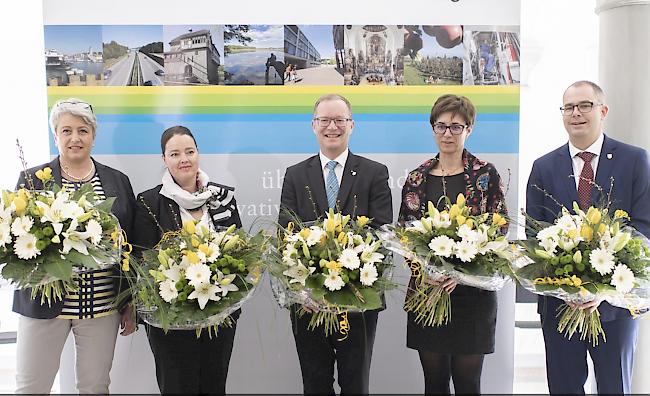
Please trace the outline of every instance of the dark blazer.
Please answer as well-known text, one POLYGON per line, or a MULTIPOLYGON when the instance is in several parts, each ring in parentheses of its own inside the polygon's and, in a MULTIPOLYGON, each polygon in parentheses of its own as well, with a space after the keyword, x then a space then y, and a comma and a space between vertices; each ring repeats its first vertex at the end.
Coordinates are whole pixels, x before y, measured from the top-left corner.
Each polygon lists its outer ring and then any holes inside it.
MULTIPOLYGON (((646 151, 638 147, 632 146, 605 136, 603 143, 596 172, 596 184, 603 188, 602 192, 594 187, 591 195, 592 203, 598 203, 606 199, 611 185, 612 185, 610 210, 619 209, 625 210, 630 215, 631 225, 644 235, 650 238, 650 160, 646 151)), ((552 223, 561 212, 560 204, 573 212, 572 205, 578 199, 568 143, 534 161, 527 187, 526 210, 533 219, 552 223), (548 195, 539 190, 544 189, 548 195)), ((562 302, 557 298, 539 297, 538 313, 554 321, 556 310, 562 302)), ((601 321, 610 321, 618 318, 630 316, 629 312, 622 308, 613 307, 604 301, 599 308, 601 321)))
MULTIPOLYGON (((120 225, 129 237, 133 235, 133 219, 135 211, 135 202, 133 190, 129 179, 126 175, 119 171, 102 164, 92 159, 101 182, 106 197, 116 197, 111 211, 118 218, 120 225)), ((15 290, 13 304, 13 311, 25 316, 38 319, 52 319, 59 315, 63 306, 63 300, 53 301, 51 306, 47 305, 41 305, 39 295, 35 299, 31 299, 31 289, 15 290)), ((48 163, 40 165, 27 170, 33 182, 36 189, 42 189, 43 185, 39 179, 35 177, 36 171, 50 166, 52 173, 55 183, 61 185, 62 181, 60 162, 58 157, 48 163)), ((114 266, 115 277, 114 281, 115 291, 117 295, 128 288, 128 283, 122 278, 119 263, 114 266)), ((17 184, 17 188, 26 187, 26 176, 24 170, 20 175, 17 184)))
MULTIPOLYGON (((164 232, 181 229, 182 223, 179 205, 174 201, 160 194, 162 184, 138 194, 132 243, 140 248, 152 248, 159 242, 164 232)), ((234 196, 234 188, 210 182, 209 185, 215 186, 219 188, 215 197, 221 201, 220 205, 208 206, 208 210, 215 226, 229 226, 235 224, 239 229, 242 225, 234 196)))
MULTIPOLYGON (((353 217, 362 215, 371 218, 374 227, 393 222, 393 217, 391 193, 388 183, 388 170, 385 165, 354 154, 350 152, 344 168, 337 201, 341 213, 353 217)), ((293 212, 301 220, 305 222, 312 221, 324 217, 328 209, 328 205, 322 168, 319 155, 316 155, 286 169, 281 196, 281 211, 279 219, 280 225, 286 226, 291 219, 286 210, 293 212)))

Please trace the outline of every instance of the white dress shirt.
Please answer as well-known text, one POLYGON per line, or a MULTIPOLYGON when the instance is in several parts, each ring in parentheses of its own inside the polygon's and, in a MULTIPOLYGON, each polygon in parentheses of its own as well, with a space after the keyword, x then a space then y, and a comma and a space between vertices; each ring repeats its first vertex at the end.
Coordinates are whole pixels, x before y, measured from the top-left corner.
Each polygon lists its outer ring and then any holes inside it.
MULTIPOLYGON (((344 169, 349 153, 349 149, 346 150, 336 158, 333 160, 338 163, 334 169, 335 175, 336 175, 339 187, 340 187, 344 169)), ((319 155, 322 169, 323 173, 323 180, 326 181, 329 173, 329 169, 325 167, 330 160, 332 160, 327 157, 320 150, 319 155)))
POLYGON ((578 187, 581 173, 584 165, 584 161, 577 155, 583 151, 595 154, 591 161, 591 165, 594 173, 594 181, 595 181, 598 164, 603 143, 604 139, 602 132, 595 142, 585 150, 581 150, 576 147, 569 141, 568 145, 570 154, 572 160, 573 172, 575 181, 576 189, 577 191, 578 187))

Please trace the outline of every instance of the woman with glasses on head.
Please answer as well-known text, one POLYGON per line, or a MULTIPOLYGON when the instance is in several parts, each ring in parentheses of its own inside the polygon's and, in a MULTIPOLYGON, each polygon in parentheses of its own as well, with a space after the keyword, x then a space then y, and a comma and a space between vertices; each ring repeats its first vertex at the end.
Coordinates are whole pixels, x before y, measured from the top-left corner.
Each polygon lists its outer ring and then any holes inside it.
MULTIPOLYGON (((507 213, 499 174, 493 165, 474 156, 464 148, 465 142, 472 132, 476 113, 475 107, 467 97, 453 95, 442 95, 435 103, 431 111, 430 120, 439 153, 419 166, 409 174, 402 191, 402 200, 398 220, 400 226, 409 221, 420 219, 426 212, 428 200, 438 205, 439 210, 444 209, 444 201, 441 197, 446 196, 453 202, 460 192, 466 197, 466 203, 472 215, 490 212, 507 213)), ((407 332, 407 347, 418 351, 424 374, 426 394, 450 393, 450 379, 453 379, 455 393, 480 394, 480 380, 484 355, 494 352, 497 311, 497 297, 495 292, 457 284, 453 279, 447 278, 440 281, 427 281, 432 284, 440 284, 449 293, 453 309, 450 322, 437 328, 417 324, 414 313, 408 313, 407 332)), ((410 288, 414 287, 415 281, 412 277, 410 288)))
MULTIPOLYGON (((234 197, 234 188, 211 182, 207 174, 200 169, 198 149, 195 138, 187 127, 175 126, 164 131, 161 137, 162 160, 166 168, 161 184, 138 195, 133 243, 141 247, 152 248, 159 242, 164 232, 178 230, 185 221, 198 221, 198 224, 214 230, 218 227, 242 226, 234 197)), ((157 382, 162 393, 213 394, 225 394, 226 381, 236 328, 237 312, 231 316, 234 325, 220 327, 217 335, 210 335, 208 331, 202 331, 198 339, 194 330, 169 330, 166 335, 161 328, 147 326, 147 333, 155 361, 157 382)))
MULTIPOLYGON (((17 358, 16 393, 38 394, 49 393, 58 370, 62 351, 70 330, 74 336, 76 356, 76 382, 79 393, 105 394, 109 392, 110 375, 118 327, 122 328, 122 335, 131 334, 135 329, 130 305, 115 306, 118 293, 127 288, 127 283, 121 279, 118 262, 112 269, 92 271, 81 275, 78 280, 78 291, 68 291, 62 300, 53 300, 51 305, 41 304, 41 296, 31 297, 31 289, 16 290, 14 296, 13 311, 20 314, 17 337, 17 358)), ((122 228, 130 236, 135 207, 134 194, 128 177, 121 172, 95 161, 91 156, 97 130, 97 122, 91 106, 82 100, 70 98, 56 102, 50 112, 49 122, 59 154, 53 161, 27 170, 37 190, 43 188, 42 182, 34 174, 45 167, 51 168, 55 183, 70 190, 76 190, 86 183, 92 184, 95 194, 101 198, 116 197, 112 211, 118 219, 122 228)), ((25 172, 21 172, 17 187, 25 186, 26 181, 25 172)))

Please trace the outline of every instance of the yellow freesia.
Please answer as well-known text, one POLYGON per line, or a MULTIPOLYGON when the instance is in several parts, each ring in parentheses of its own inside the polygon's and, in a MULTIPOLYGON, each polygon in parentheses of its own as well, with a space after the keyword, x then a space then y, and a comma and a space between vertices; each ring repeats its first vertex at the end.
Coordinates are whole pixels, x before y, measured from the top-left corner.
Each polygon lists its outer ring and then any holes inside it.
POLYGON ((590 242, 592 240, 593 236, 593 229, 589 225, 583 224, 580 231, 580 235, 586 242, 590 242))
POLYGON ((40 170, 37 170, 35 174, 37 178, 43 182, 45 182, 51 179, 52 177, 52 170, 50 167, 46 167, 40 170))
POLYGON ((463 194, 461 193, 459 193, 456 200, 456 204, 461 208, 465 205, 466 201, 466 200, 463 194))
POLYGON ((492 220, 492 224, 498 227, 500 227, 506 225, 507 223, 506 219, 501 215, 498 213, 494 213, 493 216, 492 220))
POLYGON ((466 217, 460 214, 456 216, 456 219, 455 219, 459 227, 465 223, 466 219, 466 217))
POLYGON ((22 216, 24 213, 27 205, 27 201, 23 197, 17 196, 13 199, 13 203, 15 207, 16 214, 20 216, 22 216))
POLYGON ((614 216, 615 219, 625 219, 630 220, 629 214, 626 211, 619 209, 615 211, 614 216))
POLYGON ((456 204, 453 204, 449 210, 449 216, 452 220, 461 213, 460 207, 456 204))
POLYGON ((195 221, 186 221, 184 222, 183 223, 183 230, 184 230, 189 234, 194 234, 196 231, 195 221))
POLYGON ((331 270, 340 271, 340 270, 342 267, 342 265, 338 262, 334 260, 330 260, 325 266, 327 269, 331 270))
POLYGON ((587 212, 586 217, 590 224, 594 225, 599 223, 602 217, 602 213, 597 209, 593 207, 590 207, 587 212))
POLYGON ((370 219, 368 217, 364 216, 357 216, 356 222, 358 227, 363 227, 367 225, 370 219))
POLYGON ((200 262, 200 259, 197 253, 193 251, 187 250, 185 250, 184 253, 188 260, 191 264, 196 264, 200 262))

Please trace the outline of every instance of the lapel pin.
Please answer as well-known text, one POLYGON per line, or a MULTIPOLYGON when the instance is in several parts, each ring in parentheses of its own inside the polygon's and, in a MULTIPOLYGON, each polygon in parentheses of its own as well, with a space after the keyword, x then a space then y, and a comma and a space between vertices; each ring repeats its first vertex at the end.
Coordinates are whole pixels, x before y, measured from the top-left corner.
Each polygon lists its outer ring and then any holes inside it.
POLYGON ((613 154, 611 153, 607 153, 607 155, 606 155, 608 160, 611 160, 613 158, 613 154))
POLYGON ((355 170, 351 170, 351 174, 352 176, 356 176, 356 172, 357 173, 355 170))

